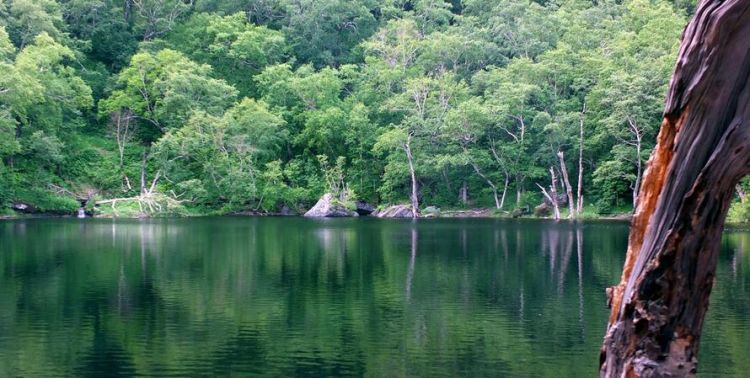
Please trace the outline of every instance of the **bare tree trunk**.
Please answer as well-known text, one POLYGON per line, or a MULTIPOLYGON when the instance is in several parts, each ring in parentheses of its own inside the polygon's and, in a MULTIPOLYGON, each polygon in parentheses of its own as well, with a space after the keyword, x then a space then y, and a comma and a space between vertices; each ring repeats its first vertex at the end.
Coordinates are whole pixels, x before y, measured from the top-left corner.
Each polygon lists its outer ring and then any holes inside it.
POLYGON ((544 187, 538 184, 537 185, 541 190, 546 199, 550 202, 553 207, 553 214, 556 221, 560 219, 559 205, 557 198, 558 197, 557 192, 556 184, 557 178, 553 167, 550 167, 551 183, 550 192, 548 193, 544 187))
POLYGON ((583 107, 581 114, 579 126, 579 148, 578 171, 577 194, 577 215, 580 216, 583 211, 583 196, 582 192, 583 184, 583 153, 584 131, 584 124, 586 109, 585 101, 583 107))
POLYGON ((736 185, 742 177, 750 172, 750 125, 745 124, 750 115, 750 0, 703 0, 698 7, 695 16, 684 32, 677 64, 671 81, 658 142, 652 153, 644 176, 630 233, 628 251, 620 284, 608 290, 611 313, 601 353, 600 376, 605 377, 660 376, 693 376, 696 372, 701 332, 710 294, 714 281, 720 239, 727 211, 736 185))
POLYGON ((464 180, 461 187, 459 191, 459 198, 460 202, 464 205, 466 205, 468 201, 468 189, 467 182, 464 180))
POLYGON ((490 150, 494 159, 502 169, 505 177, 503 190, 499 206, 499 210, 503 208, 506 197, 510 176, 505 165, 504 166, 503 161, 500 156, 497 152, 495 148, 494 140, 491 140, 490 146, 490 150))
POLYGON ((516 179, 516 207, 519 208, 520 208, 521 202, 521 197, 522 193, 521 191, 520 184, 516 179))
MULTIPOLYGON (((22 122, 16 117, 15 137, 15 141, 21 138, 22 134, 22 122)), ((14 155, 16 154, 10 154, 7 158, 7 164, 12 171, 14 168, 14 155)))
POLYGON ((503 189, 500 202, 499 209, 501 209, 504 207, 504 203, 506 198, 507 190, 509 183, 509 176, 506 172, 505 177, 504 185, 503 189))
POLYGON ((412 210, 412 217, 417 219, 419 212, 418 195, 418 191, 416 175, 414 166, 413 161, 413 155, 410 147, 411 139, 411 135, 407 136, 407 141, 404 145, 404 148, 408 161, 412 185, 410 198, 412 210))
POLYGON ((496 209, 501 209, 502 206, 498 196, 498 192, 497 187, 491 180, 480 171, 478 166, 474 163, 472 161, 471 165, 476 173, 480 177, 487 182, 487 183, 491 188, 493 192, 494 202, 495 200, 496 209))
POLYGON ((568 176, 567 170, 564 159, 564 152, 560 150, 557 154, 559 159, 562 176, 568 200, 569 213, 568 214, 568 219, 572 219, 575 215, 575 210, 574 200, 572 192, 572 188, 569 181, 568 176))
POLYGON ((140 176, 140 192, 141 196, 145 195, 146 193, 146 169, 147 153, 146 149, 144 149, 142 157, 140 176))
POLYGON ((115 125, 115 136, 118 147, 119 159, 119 169, 126 187, 128 191, 133 189, 124 167, 124 154, 126 145, 130 141, 133 131, 130 126, 130 122, 133 116, 131 110, 120 110, 112 114, 112 120, 115 125))
POLYGON ((550 196, 552 197, 552 202, 554 214, 554 220, 560 220, 560 214, 558 201, 557 186, 556 182, 557 180, 554 168, 550 166, 551 184, 551 192, 550 196))

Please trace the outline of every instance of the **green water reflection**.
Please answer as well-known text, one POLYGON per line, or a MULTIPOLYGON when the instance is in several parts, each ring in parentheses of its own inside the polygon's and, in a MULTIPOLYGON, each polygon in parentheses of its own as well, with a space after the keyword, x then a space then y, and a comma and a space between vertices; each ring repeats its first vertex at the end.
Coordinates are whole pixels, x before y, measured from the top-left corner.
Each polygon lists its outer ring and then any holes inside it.
MULTIPOLYGON (((618 280, 627 242, 627 224, 602 222, 579 225, 533 221, 469 220, 385 221, 375 219, 313 220, 294 218, 239 218, 234 217, 164 220, 106 220, 37 219, 0 222, 0 376, 248 376, 594 376, 607 315, 603 289, 618 280)), ((701 376, 741 376, 750 369, 750 271, 750 232, 732 232, 726 234, 702 350, 701 376)))

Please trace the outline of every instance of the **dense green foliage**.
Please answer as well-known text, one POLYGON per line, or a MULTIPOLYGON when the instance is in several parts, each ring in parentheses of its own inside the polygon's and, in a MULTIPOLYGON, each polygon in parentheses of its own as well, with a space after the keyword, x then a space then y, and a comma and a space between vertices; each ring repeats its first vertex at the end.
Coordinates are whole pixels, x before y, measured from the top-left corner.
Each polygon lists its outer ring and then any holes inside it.
MULTIPOLYGON (((341 0, 0 0, 0 203, 27 202, 43 209, 68 210, 74 197, 95 194, 100 198, 132 198, 160 194, 201 212, 266 211, 308 208, 329 186, 323 161, 337 164, 349 195, 379 204, 409 201, 413 180, 419 205, 498 207, 505 210, 537 205, 543 198, 537 185, 550 187, 550 167, 560 178, 565 166, 574 193, 580 176, 585 204, 604 212, 630 207, 661 120, 662 105, 680 36, 694 3, 655 0, 601 1, 568 0, 539 2, 524 0, 405 1, 341 0), (565 152, 563 164, 557 152, 565 152)), ((566 183, 556 183, 562 198, 566 183)))

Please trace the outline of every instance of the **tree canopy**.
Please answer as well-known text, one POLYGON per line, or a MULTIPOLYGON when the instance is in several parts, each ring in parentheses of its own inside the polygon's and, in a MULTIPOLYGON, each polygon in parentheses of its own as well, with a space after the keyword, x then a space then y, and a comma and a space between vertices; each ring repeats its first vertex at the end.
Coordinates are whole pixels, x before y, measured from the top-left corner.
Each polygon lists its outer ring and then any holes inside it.
POLYGON ((58 1, 0 0, 0 203, 33 202, 41 208, 69 208, 65 193, 95 193, 102 198, 127 197, 149 188, 181 200, 184 205, 201 212, 266 211, 308 208, 326 189, 326 168, 320 161, 338 162, 348 191, 357 198, 381 204, 411 202, 414 206, 491 207, 503 211, 533 207, 544 201, 553 179, 561 193, 577 192, 574 200, 595 213, 631 210, 662 115, 662 105, 681 32, 695 4, 658 0, 537 2, 526 0, 405 1, 171 0, 80 0, 58 1))

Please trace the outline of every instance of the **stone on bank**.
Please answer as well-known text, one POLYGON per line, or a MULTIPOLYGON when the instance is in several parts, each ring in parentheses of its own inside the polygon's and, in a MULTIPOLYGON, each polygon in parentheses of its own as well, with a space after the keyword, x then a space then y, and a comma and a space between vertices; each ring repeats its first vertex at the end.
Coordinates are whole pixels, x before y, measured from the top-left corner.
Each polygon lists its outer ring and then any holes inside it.
POLYGON ((304 214, 305 217, 356 217, 360 215, 357 212, 346 207, 344 203, 335 198, 331 193, 325 193, 313 207, 304 214))

